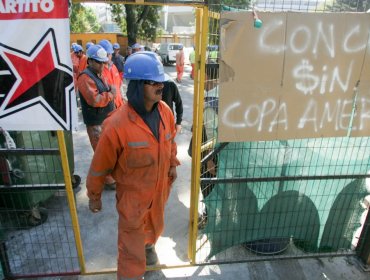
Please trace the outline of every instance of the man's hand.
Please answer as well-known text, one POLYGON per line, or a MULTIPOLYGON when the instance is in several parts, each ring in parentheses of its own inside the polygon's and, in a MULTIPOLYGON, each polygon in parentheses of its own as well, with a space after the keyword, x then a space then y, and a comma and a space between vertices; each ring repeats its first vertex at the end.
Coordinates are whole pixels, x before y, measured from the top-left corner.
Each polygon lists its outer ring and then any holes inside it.
POLYGON ((176 124, 176 134, 180 134, 181 132, 181 128, 182 130, 181 124, 176 124))
POLYGON ((89 208, 93 213, 97 213, 97 212, 101 211, 102 207, 102 202, 99 198, 99 200, 95 200, 89 199, 89 208))
POLYGON ((175 165, 174 167, 170 167, 168 174, 170 186, 176 179, 177 177, 177 173, 175 165))

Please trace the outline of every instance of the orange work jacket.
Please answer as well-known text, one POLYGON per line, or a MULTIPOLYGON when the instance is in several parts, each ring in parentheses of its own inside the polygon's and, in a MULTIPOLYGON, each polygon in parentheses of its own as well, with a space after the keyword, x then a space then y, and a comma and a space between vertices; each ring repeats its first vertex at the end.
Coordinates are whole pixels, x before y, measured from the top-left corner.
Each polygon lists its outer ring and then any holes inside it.
MULTIPOLYGON (((167 200, 170 189, 168 173, 171 166, 176 166, 180 164, 176 156, 177 148, 174 138, 176 134, 174 118, 171 109, 161 100, 157 106, 161 117, 158 141, 144 121, 128 103, 113 112, 103 123, 103 130, 92 161, 86 185, 89 199, 100 199, 103 188, 105 176, 110 172, 117 183, 117 211, 125 218, 127 227, 136 222, 138 213, 143 213, 151 205, 158 204, 161 208, 167 200)), ((163 230, 163 221, 159 222, 154 230, 154 235, 150 237, 148 242, 154 243, 163 230)))
POLYGON ((116 89, 116 96, 114 101, 116 108, 118 108, 122 106, 124 102, 122 96, 120 88, 121 88, 122 79, 116 67, 112 62, 111 64, 107 65, 105 65, 102 74, 106 79, 109 85, 114 85, 116 89))
MULTIPOLYGON (((84 98, 89 105, 93 107, 103 107, 107 106, 109 102, 113 100, 114 98, 113 94, 110 92, 104 92, 100 95, 96 84, 93 79, 91 79, 88 75, 84 74, 83 74, 78 77, 77 84, 80 93, 84 98)), ((107 82, 104 77, 101 76, 101 77, 103 81, 107 86, 107 82)))
POLYGON ((100 199, 104 184, 104 177, 111 173, 116 182, 116 207, 119 215, 118 236, 118 276, 132 279, 136 279, 145 273, 145 244, 155 244, 164 228, 164 210, 171 188, 168 175, 169 168, 180 164, 176 157, 177 149, 174 139, 176 134, 175 123, 171 109, 161 100, 157 106, 161 117, 159 128, 159 141, 154 135, 144 121, 128 103, 124 104, 110 115, 103 123, 103 130, 93 157, 86 183, 88 198, 95 200, 100 199))
POLYGON ((87 67, 87 57, 84 53, 79 60, 78 71, 78 75, 82 73, 84 69, 85 70, 87 67))
POLYGON ((72 66, 73 73, 74 85, 77 90, 77 81, 78 75, 79 59, 77 55, 73 52, 71 52, 71 56, 72 66))

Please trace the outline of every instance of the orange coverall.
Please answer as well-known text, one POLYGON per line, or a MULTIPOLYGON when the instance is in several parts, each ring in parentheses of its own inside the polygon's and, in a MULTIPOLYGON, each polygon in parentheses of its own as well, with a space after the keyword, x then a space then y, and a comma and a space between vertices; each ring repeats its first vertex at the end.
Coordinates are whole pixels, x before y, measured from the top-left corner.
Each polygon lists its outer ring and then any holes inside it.
POLYGON ((177 77, 177 81, 180 82, 182 81, 182 77, 184 72, 184 52, 185 51, 181 50, 176 53, 176 63, 177 77))
POLYGON ((157 105, 161 118, 158 141, 144 121, 128 103, 113 112, 103 123, 103 132, 101 136, 92 161, 86 183, 88 198, 99 201, 103 188, 103 182, 106 175, 111 173, 116 181, 116 207, 119 215, 118 230, 118 266, 117 279, 142 279, 146 268, 145 244, 155 244, 164 228, 164 210, 171 188, 168 175, 169 168, 180 164, 176 157, 177 147, 174 138, 176 133, 173 115, 171 109, 161 100, 157 105))
POLYGON ((114 101, 116 108, 118 108, 124 104, 121 92, 121 87, 122 79, 119 73, 117 68, 113 63, 109 62, 109 64, 105 65, 103 71, 102 75, 107 79, 108 83, 108 84, 113 85, 116 87, 116 96, 114 101))
POLYGON ((74 85, 77 92, 77 80, 79 73, 79 58, 76 53, 72 52, 70 53, 71 57, 73 74, 74 85))
POLYGON ((80 57, 73 52, 71 53, 71 57, 73 68, 73 72, 74 84, 76 92, 77 94, 78 90, 78 83, 77 81, 78 77, 83 70, 86 69, 87 65, 87 56, 84 54, 80 57))
POLYGON ((80 59, 79 61, 78 70, 78 72, 79 70, 78 75, 87 68, 87 56, 84 54, 83 54, 80 59))

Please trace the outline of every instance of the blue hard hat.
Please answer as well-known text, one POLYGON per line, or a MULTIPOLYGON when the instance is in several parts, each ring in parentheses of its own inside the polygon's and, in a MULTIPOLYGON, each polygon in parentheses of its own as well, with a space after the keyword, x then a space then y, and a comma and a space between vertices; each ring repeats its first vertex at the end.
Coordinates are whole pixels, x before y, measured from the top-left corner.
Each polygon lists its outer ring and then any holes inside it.
POLYGON ((113 49, 120 49, 120 45, 118 43, 114 43, 113 45, 113 49))
POLYGON ((129 56, 126 61, 124 65, 124 75, 125 79, 132 80, 149 80, 159 82, 163 82, 169 79, 165 77, 164 69, 162 64, 157 57, 155 53, 148 51, 143 51, 141 52, 137 52, 129 56))
POLYGON ((142 49, 143 46, 138 43, 136 43, 132 45, 131 48, 134 49, 142 49))
POLYGON ((95 44, 91 42, 87 42, 86 45, 86 50, 90 49, 88 48, 90 47, 95 44))
POLYGON ((104 39, 103 41, 102 39, 99 43, 99 45, 103 47, 108 54, 112 54, 113 53, 113 49, 112 45, 108 40, 104 39))
POLYGON ((102 62, 106 62, 109 60, 107 56, 107 53, 103 47, 99 45, 92 45, 87 51, 87 56, 89 59, 93 59, 102 62))
POLYGON ((81 45, 78 44, 74 44, 76 45, 72 45, 74 46, 72 47, 74 52, 78 52, 83 51, 83 49, 81 45))

